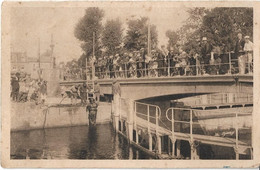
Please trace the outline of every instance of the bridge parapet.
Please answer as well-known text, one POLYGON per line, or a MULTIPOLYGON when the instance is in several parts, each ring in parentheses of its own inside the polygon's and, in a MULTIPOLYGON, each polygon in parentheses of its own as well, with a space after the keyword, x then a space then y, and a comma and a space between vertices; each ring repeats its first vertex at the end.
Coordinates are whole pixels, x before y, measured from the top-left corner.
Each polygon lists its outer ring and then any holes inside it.
MULTIPOLYGON (((120 84, 122 93, 122 97, 126 98, 130 98, 134 100, 147 98, 151 98, 161 96, 166 96, 178 94, 199 94, 227 92, 231 92, 238 93, 236 92, 252 93, 253 87, 253 75, 215 75, 213 76, 196 76, 174 77, 164 77, 148 78, 126 79, 116 79, 120 84)), ((100 80, 96 80, 100 85, 101 93, 106 94, 112 94, 112 85, 113 79, 104 79, 100 80)), ((60 86, 70 86, 76 84, 81 84, 86 81, 80 81, 60 82, 60 86)))

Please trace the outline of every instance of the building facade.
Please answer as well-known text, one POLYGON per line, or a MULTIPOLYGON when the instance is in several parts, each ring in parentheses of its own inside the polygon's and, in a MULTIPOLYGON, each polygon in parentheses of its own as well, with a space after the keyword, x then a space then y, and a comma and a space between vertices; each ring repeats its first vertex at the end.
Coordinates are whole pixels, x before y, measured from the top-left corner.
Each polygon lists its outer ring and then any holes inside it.
POLYGON ((39 78, 39 70, 49 70, 54 69, 55 64, 55 60, 53 59, 51 51, 47 50, 45 53, 41 54, 41 56, 37 58, 38 57, 28 57, 26 53, 27 52, 12 52, 11 55, 11 72, 14 73, 19 72, 23 72, 31 75, 32 78, 39 78))

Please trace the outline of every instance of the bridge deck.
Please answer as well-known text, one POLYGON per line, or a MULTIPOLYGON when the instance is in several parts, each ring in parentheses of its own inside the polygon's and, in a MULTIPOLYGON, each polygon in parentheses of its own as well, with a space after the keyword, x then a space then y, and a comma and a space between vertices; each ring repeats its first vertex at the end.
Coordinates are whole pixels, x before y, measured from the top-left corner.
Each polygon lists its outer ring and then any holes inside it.
MULTIPOLYGON (((236 145, 236 140, 232 138, 228 138, 213 136, 201 135, 197 134, 193 134, 193 139, 201 142, 201 143, 213 145, 231 147, 235 147, 236 145)), ((189 141, 190 139, 190 135, 189 133, 185 133, 175 132, 174 134, 176 139, 179 140, 184 140, 189 141)), ((172 132, 169 130, 159 126, 158 129, 158 133, 161 135, 169 135, 170 139, 172 135, 172 132)), ((141 118, 137 117, 137 126, 140 128, 147 128, 147 121, 141 118)), ((239 148, 243 148, 245 149, 250 148, 250 145, 244 142, 240 141, 238 141, 239 148)), ((152 123, 150 123, 150 129, 152 133, 155 133, 156 131, 156 125, 152 123)))

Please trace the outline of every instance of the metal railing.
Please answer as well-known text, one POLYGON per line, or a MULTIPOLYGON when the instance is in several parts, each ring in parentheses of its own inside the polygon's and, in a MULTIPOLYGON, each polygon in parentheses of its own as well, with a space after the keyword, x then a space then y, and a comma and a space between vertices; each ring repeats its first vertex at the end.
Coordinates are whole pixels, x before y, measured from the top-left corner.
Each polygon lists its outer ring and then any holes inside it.
MULTIPOLYGON (((243 73, 239 73, 239 67, 235 66, 235 62, 232 62, 232 67, 229 67, 230 63, 208 64, 190 65, 186 65, 180 66, 178 65, 165 67, 160 67, 136 68, 138 67, 130 68, 134 65, 136 65, 139 63, 144 64, 144 63, 145 62, 136 62, 138 63, 125 64, 124 63, 126 69, 117 69, 113 70, 105 69, 105 71, 99 71, 96 66, 95 76, 99 79, 108 79, 119 78, 123 79, 132 78, 142 78, 163 77, 188 76, 206 76, 210 75, 241 74, 251 74, 253 73, 248 71, 248 67, 245 67, 243 73)), ((87 76, 91 77, 91 74, 87 74, 87 76)), ((149 63, 146 63, 149 67, 149 63)))
MULTIPOLYGON (((219 141, 220 145, 226 146, 233 147, 236 153, 236 159, 240 158, 239 157, 239 153, 244 152, 249 148, 252 155, 252 146, 251 142, 252 127, 251 129, 252 121, 252 112, 238 111, 225 112, 218 110, 199 110, 187 108, 174 108, 172 107, 167 110, 165 115, 162 114, 160 107, 156 105, 138 102, 134 102, 134 109, 133 126, 136 131, 135 141, 138 145, 139 139, 138 141, 139 129, 146 129, 149 136, 149 150, 153 152, 153 147, 152 134, 156 134, 157 138, 156 142, 160 142, 159 136, 172 133, 170 138, 174 143, 178 137, 178 140, 184 140, 181 138, 179 139, 180 135, 192 143, 198 140, 204 141, 212 140, 217 146, 219 141)), ((120 116, 120 121, 126 118, 120 116)), ((122 108, 121 103, 119 108, 122 108)))
POLYGON ((156 133, 155 134, 156 138, 155 149, 154 151, 159 153, 160 154, 161 152, 159 130, 159 122, 161 115, 161 110, 159 106, 155 105, 138 102, 134 102, 134 128, 136 132, 136 136, 135 137, 136 141, 135 141, 138 145, 139 141, 138 126, 142 125, 142 128, 147 128, 147 130, 149 137, 149 150, 152 151, 153 151, 153 144, 152 133, 156 133), (141 121, 140 123, 140 119, 142 119, 145 121, 141 121), (152 128, 152 125, 155 125, 155 127, 153 126, 152 128), (139 120, 137 119, 138 117, 139 119, 139 120))
MULTIPOLYGON (((95 63, 95 69, 89 68, 87 69, 87 73, 82 70, 76 75, 82 79, 82 78, 87 76, 91 80, 93 75, 92 73, 94 70, 95 74, 94 75, 99 79, 124 78, 133 78, 156 77, 160 77, 185 76, 194 76, 213 75, 236 74, 253 74, 253 62, 245 58, 253 58, 248 56, 247 52, 244 59, 234 59, 230 56, 234 53, 228 52, 226 57, 227 62, 221 62, 217 60, 210 60, 210 64, 204 64, 203 61, 196 59, 196 64, 192 64, 188 61, 183 62, 181 59, 171 58, 166 59, 145 61, 144 60, 130 61, 111 64, 105 64, 95 63)), ((74 76, 69 76, 66 77, 71 77, 73 80, 78 79, 74 76)))
MULTIPOLYGON (((166 117, 169 122, 171 122, 171 126, 172 140, 176 139, 175 133, 181 133, 186 134, 190 141, 193 142, 194 140, 194 135, 200 135, 220 137, 227 139, 229 142, 231 139, 235 139, 234 147, 236 154, 236 159, 240 158, 239 157, 239 150, 240 142, 243 142, 243 145, 251 146, 251 137, 248 139, 243 139, 241 134, 241 139, 238 133, 252 133, 252 130, 250 126, 253 123, 248 123, 248 125, 243 124, 243 125, 240 124, 242 119, 244 119, 244 116, 249 116, 253 115, 251 113, 231 112, 227 113, 218 111, 200 110, 191 109, 187 108, 169 108, 166 112, 166 117), (225 118, 228 123, 230 122, 234 123, 232 125, 224 123, 226 122, 220 119, 225 118), (218 119, 212 117, 213 113, 218 119), (215 121, 219 122, 217 124, 213 124, 217 122, 215 121), (199 114, 202 113, 202 115, 199 114)), ((249 122, 253 121, 250 116, 249 122)))
POLYGON ((137 117, 141 118, 147 121, 148 134, 149 133, 151 133, 151 126, 150 128, 151 123, 152 123, 156 125, 156 133, 158 136, 159 119, 161 116, 161 110, 159 106, 150 104, 143 103, 139 102, 135 102, 134 111, 135 109, 134 123, 135 129, 137 129, 137 117), (151 111, 152 109, 153 108, 155 112, 153 116, 151 111), (143 111, 138 111, 141 110, 143 111), (139 104, 139 108, 138 106, 139 104))

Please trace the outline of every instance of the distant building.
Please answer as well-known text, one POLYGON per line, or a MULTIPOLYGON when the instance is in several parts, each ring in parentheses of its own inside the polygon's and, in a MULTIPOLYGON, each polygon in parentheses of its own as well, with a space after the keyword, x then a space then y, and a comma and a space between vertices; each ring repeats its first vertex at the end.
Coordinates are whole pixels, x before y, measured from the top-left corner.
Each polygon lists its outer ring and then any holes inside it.
POLYGON ((12 52, 11 55, 11 71, 14 72, 24 72, 30 74, 32 78, 38 78, 39 76, 39 68, 41 68, 41 70, 46 70, 53 69, 55 65, 55 61, 53 57, 52 56, 52 52, 49 50, 47 50, 47 51, 42 54, 41 53, 40 59, 36 57, 27 57, 27 54, 24 52, 12 52))
POLYGON ((12 52, 11 55, 11 70, 12 72, 16 72, 20 71, 24 72, 26 68, 27 62, 27 56, 26 52, 12 52))

